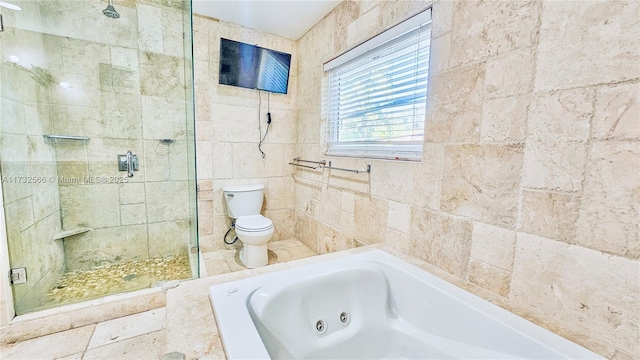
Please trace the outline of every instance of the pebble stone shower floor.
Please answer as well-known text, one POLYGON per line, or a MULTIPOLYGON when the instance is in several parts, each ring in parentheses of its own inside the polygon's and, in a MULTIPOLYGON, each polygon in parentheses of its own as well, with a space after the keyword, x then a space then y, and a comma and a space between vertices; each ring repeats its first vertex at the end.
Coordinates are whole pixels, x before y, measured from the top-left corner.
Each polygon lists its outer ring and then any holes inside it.
POLYGON ((183 255, 171 256, 96 267, 68 272, 56 283, 48 293, 46 299, 48 306, 70 303, 97 298, 108 295, 151 287, 163 281, 188 279, 192 276, 188 254, 183 255))

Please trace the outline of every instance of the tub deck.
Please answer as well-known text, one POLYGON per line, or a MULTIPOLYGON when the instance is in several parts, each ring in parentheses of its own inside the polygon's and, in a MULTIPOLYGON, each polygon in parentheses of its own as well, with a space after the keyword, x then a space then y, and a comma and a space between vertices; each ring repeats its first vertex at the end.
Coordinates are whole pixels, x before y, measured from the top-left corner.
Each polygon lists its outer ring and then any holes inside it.
POLYGON ((255 277, 210 287, 210 297, 227 356, 236 359, 323 359, 327 358, 376 359, 402 358, 409 359, 431 358, 460 359, 474 358, 487 359, 562 359, 597 359, 598 355, 549 331, 381 250, 376 250, 282 272, 255 277))
POLYGON ((167 351, 178 351, 186 354, 188 359, 195 359, 203 357, 210 359, 226 359, 226 357, 212 310, 208 295, 210 286, 263 274, 280 271, 301 266, 329 260, 377 249, 383 250, 428 272, 444 280, 473 293, 511 312, 542 325, 556 333, 585 347, 595 349, 602 353, 616 351, 597 339, 586 338, 582 335, 565 328, 558 324, 547 323, 529 313, 524 309, 514 307, 504 301, 501 297, 475 285, 454 276, 436 267, 381 244, 376 244, 284 263, 259 269, 248 270, 189 281, 184 283, 167 293, 167 351))

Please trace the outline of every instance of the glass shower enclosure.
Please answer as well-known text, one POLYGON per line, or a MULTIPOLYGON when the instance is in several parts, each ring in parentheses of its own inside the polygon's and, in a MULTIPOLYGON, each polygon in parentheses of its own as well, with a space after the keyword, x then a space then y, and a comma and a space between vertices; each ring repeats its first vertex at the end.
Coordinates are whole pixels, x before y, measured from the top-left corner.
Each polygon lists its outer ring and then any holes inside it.
POLYGON ((22 10, 0 8, 5 29, 0 34, 1 78, 0 165, 10 265, 12 270, 14 305, 17 315, 40 309, 156 286, 166 281, 197 277, 198 268, 192 65, 191 1, 169 0, 50 0, 36 1, 11 1, 22 10))

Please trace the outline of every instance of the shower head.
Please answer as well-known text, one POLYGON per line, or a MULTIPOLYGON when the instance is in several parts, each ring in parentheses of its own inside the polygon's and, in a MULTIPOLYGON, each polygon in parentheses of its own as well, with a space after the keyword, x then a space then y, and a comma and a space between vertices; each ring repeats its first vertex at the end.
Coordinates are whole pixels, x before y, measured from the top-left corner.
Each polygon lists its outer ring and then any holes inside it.
POLYGON ((116 11, 114 7, 113 8, 112 0, 109 0, 109 4, 108 4, 107 8, 102 11, 104 15, 110 18, 117 19, 120 17, 120 14, 116 11))

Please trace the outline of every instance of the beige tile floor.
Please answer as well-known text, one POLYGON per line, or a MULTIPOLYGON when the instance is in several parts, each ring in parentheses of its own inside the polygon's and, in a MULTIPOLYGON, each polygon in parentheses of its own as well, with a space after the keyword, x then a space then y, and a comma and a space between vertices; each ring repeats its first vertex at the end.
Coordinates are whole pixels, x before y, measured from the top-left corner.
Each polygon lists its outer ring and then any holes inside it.
MULTIPOLYGON (((238 256, 240 244, 233 249, 208 252, 202 254, 206 269, 207 276, 211 276, 224 274, 248 269, 240 263, 238 256)), ((269 242, 268 247, 270 251, 270 259, 269 265, 281 263, 317 255, 315 252, 298 240, 294 239, 269 242), (272 253, 278 258, 274 261, 272 253)))
MULTIPOLYGON (((166 324, 166 307, 157 309, 53 334, 8 345, 0 345, 0 359, 123 359, 158 359, 167 351, 166 324)), ((237 249, 226 250, 204 253, 203 258, 209 276, 219 275, 247 269, 238 262, 237 249)), ((275 253, 278 259, 273 264, 281 264, 288 261, 306 258, 317 254, 297 240, 291 239, 269 243, 269 249, 275 253)))
POLYGON ((164 354, 166 345, 165 326, 165 307, 149 311, 78 328, 0 347, 0 358, 5 359, 145 359, 158 359, 164 354))

